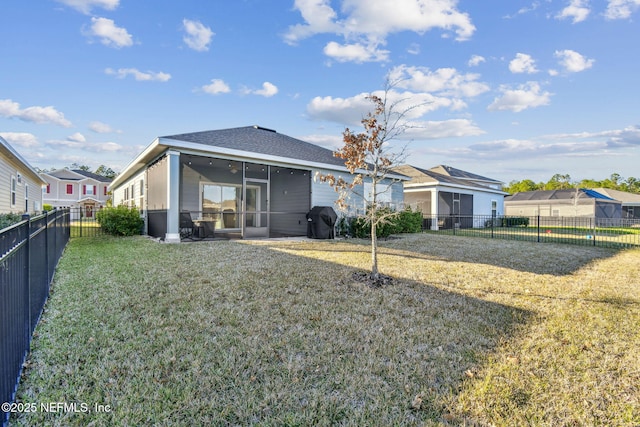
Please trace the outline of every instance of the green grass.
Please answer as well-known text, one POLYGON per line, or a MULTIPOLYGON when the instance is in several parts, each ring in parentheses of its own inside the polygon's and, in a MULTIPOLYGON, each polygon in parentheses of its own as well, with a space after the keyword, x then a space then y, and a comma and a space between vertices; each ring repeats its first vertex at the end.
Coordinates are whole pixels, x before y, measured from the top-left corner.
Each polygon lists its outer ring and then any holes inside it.
POLYGON ((12 425, 363 425, 604 425, 631 426, 640 424, 640 363, 636 358, 640 342, 640 250, 617 252, 597 248, 553 245, 424 234, 381 242, 380 270, 395 278, 395 284, 375 290, 352 280, 352 273, 370 265, 367 241, 222 241, 172 245, 160 244, 141 237, 72 239, 59 265, 51 297, 37 333, 18 398, 23 403, 67 402, 87 403, 89 412, 29 413, 12 418, 12 425), (109 405, 110 412, 94 412, 94 404, 109 405))

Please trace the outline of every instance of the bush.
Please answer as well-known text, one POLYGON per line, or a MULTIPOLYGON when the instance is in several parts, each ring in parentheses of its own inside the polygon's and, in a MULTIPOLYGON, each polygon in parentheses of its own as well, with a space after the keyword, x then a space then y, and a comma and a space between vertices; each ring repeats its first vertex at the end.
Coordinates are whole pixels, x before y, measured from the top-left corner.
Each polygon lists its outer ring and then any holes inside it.
POLYGON ((129 236, 141 234, 144 221, 140 216, 138 209, 121 205, 117 207, 106 207, 97 212, 96 219, 106 233, 118 236, 129 236))
POLYGON ((517 227, 519 226, 524 227, 528 227, 529 223, 529 217, 497 217, 485 221, 485 228, 498 227, 517 227))
POLYGON ((6 214, 0 214, 0 230, 8 227, 21 221, 22 221, 22 215, 13 213, 10 213, 6 214))
POLYGON ((44 212, 48 212, 54 209, 52 205, 50 204, 43 204, 43 210, 44 212))
POLYGON ((505 227, 519 227, 517 226, 527 227, 529 224, 529 218, 527 217, 506 217, 502 218, 502 226, 505 227))
MULTIPOLYGON (((394 214, 376 228, 376 236, 384 238, 393 234, 406 233, 413 233, 420 232, 422 228, 422 213, 418 211, 413 211, 409 208, 399 212, 395 212, 389 208, 382 208, 377 211, 378 216, 394 214)), ((363 217, 348 218, 348 234, 357 238, 365 238, 370 237, 370 223, 363 217)), ((344 223, 339 222, 339 230, 341 233, 344 227, 344 223)))

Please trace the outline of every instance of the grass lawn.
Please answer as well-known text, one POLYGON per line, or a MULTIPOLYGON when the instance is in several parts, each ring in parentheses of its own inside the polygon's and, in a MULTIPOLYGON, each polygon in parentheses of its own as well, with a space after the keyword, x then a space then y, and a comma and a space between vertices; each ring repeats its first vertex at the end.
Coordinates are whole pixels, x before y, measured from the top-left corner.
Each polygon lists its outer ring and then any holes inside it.
POLYGON ((141 237, 72 239, 59 266, 50 299, 33 343, 33 349, 18 396, 20 402, 38 404, 38 412, 13 415, 11 425, 276 425, 473 425, 634 426, 640 425, 640 250, 616 251, 598 248, 420 234, 381 242, 380 271, 395 278, 395 284, 375 290, 353 280, 353 273, 370 265, 367 241, 217 241, 174 245, 160 244, 141 237), (51 402, 75 403, 77 412, 68 409, 45 413, 39 405, 51 402))

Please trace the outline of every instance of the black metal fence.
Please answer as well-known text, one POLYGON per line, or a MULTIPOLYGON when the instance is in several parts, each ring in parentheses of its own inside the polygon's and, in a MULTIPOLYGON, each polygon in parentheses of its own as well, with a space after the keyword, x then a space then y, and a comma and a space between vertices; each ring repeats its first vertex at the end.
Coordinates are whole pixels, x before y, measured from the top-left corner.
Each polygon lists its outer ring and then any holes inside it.
POLYGON ((84 208, 69 208, 70 216, 70 237, 74 238, 79 237, 93 237, 105 234, 96 218, 96 211, 91 211, 88 215, 84 208))
POLYGON ((66 209, 53 211, 31 218, 26 217, 23 221, 0 231, 0 401, 3 405, 0 421, 5 426, 11 412, 11 406, 6 407, 5 403, 11 404, 14 400, 23 365, 29 352, 32 334, 38 322, 49 293, 49 289, 56 266, 70 237, 70 211, 66 209))
POLYGON ((483 216, 435 216, 423 218, 423 231, 456 235, 503 239, 529 241, 544 243, 560 243, 615 248, 640 247, 640 220, 635 219, 580 217, 561 217, 535 216, 531 217, 483 216))

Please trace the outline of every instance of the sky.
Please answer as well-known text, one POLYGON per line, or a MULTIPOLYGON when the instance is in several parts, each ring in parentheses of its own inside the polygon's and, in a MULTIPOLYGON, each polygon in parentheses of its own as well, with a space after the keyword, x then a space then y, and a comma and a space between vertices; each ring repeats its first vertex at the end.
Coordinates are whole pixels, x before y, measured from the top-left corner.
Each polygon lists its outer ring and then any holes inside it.
POLYGON ((367 95, 387 93, 387 100, 406 115, 406 130, 389 148, 406 150, 406 163, 423 168, 444 164, 509 183, 514 180, 548 181, 554 174, 569 174, 572 180, 608 178, 612 173, 640 179, 640 25, 640 0, 199 0, 2 0, 0 11, 0 133, 32 166, 43 169, 60 168, 76 163, 94 169, 103 164, 119 172, 157 137, 189 132, 257 125, 332 149, 341 147, 344 128, 361 132, 360 121, 372 108, 367 95))

